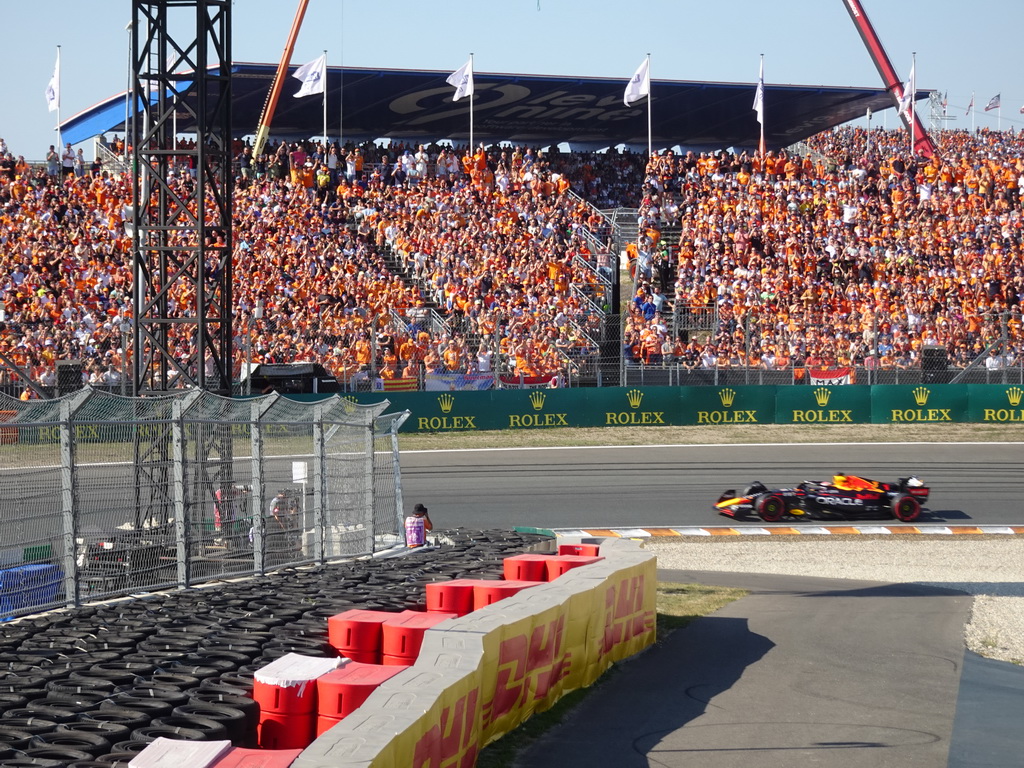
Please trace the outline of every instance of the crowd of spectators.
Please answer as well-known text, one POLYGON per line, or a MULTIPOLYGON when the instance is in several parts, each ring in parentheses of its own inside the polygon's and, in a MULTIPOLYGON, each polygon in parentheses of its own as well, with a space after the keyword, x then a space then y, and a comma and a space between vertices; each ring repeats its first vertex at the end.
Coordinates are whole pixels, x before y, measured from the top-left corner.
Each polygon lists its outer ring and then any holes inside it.
POLYGON ((943 131, 934 158, 910 157, 905 131, 873 131, 869 141, 864 129, 842 128, 814 136, 802 156, 778 150, 762 158, 746 153, 661 153, 648 163, 639 215, 641 235, 634 262, 637 288, 626 327, 624 354, 629 362, 674 361, 690 368, 823 366, 920 367, 923 346, 945 346, 954 365, 967 366, 995 342, 1005 339, 985 360, 988 368, 1020 364, 1024 350, 1021 319, 1024 273, 1020 187, 1024 179, 1024 136, 1010 132, 943 131), (718 328, 703 338, 673 335, 652 288, 671 293, 675 308, 688 313, 716 309, 718 328), (679 246, 669 245, 662 232, 678 236, 679 246))
MULTIPOLYGON (((846 127, 815 136, 801 154, 659 153, 649 159, 627 152, 573 154, 514 147, 469 150, 449 146, 273 144, 258 158, 239 142, 235 209, 235 372, 246 362, 320 361, 344 381, 441 373, 503 372, 538 377, 577 372, 595 355, 602 311, 610 309, 595 269, 594 233, 608 233, 596 208, 637 204, 640 236, 632 252, 636 291, 627 302, 622 341, 627 363, 650 365, 675 361, 689 368, 875 365, 881 368, 917 367, 926 344, 946 346, 955 364, 965 365, 1005 336, 989 366, 1021 364, 1024 286, 1019 189, 1024 179, 1024 136, 1010 132, 943 132, 935 158, 910 158, 903 131, 866 131, 846 127), (672 314, 710 311, 719 321, 707 334, 676 333, 672 314)), ((131 241, 125 226, 132 180, 51 148, 44 163, 32 166, 0 144, 0 352, 44 386, 53 386, 56 360, 84 360, 89 383, 117 387, 124 379, 131 315, 131 241)))
MULTIPOLYGON (((525 377, 570 374, 594 348, 585 333, 596 316, 593 253, 579 234, 581 227, 599 224, 592 209, 570 194, 566 176, 552 170, 547 159, 534 149, 480 150, 472 154, 442 147, 335 147, 310 142, 269 146, 270 165, 251 160, 251 150, 240 144, 234 232, 235 373, 240 375, 244 363, 319 361, 344 381, 443 373, 504 372, 525 377)), ((83 360, 88 383, 117 388, 125 379, 131 318, 131 241, 126 226, 131 200, 131 177, 91 168, 80 174, 51 174, 46 163, 38 167, 0 168, 0 240, 8 269, 0 290, 0 351, 42 386, 53 386, 56 360, 83 360)), ((581 165, 591 184, 600 183, 601 160, 581 165)), ((171 292, 171 307, 188 312, 188 295, 171 292)), ((187 337, 177 328, 180 355, 194 354, 187 337)), ((192 169, 182 163, 178 184, 188 184, 192 169)), ((116 138, 110 143, 114 155, 126 149, 116 138)))

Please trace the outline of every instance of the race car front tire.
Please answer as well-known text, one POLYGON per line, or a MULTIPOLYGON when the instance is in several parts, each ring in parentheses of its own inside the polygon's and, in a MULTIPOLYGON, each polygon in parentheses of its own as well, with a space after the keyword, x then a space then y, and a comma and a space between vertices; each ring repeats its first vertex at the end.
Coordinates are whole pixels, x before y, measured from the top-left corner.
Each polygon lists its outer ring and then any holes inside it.
POLYGON ((758 499, 756 509, 759 516, 764 522, 777 522, 781 520, 784 515, 786 510, 786 506, 784 498, 778 494, 765 494, 758 499))
POLYGON ((921 506, 919 501, 911 495, 902 493, 896 495, 892 501, 892 512, 895 518, 903 522, 912 522, 920 516, 921 510, 921 506))

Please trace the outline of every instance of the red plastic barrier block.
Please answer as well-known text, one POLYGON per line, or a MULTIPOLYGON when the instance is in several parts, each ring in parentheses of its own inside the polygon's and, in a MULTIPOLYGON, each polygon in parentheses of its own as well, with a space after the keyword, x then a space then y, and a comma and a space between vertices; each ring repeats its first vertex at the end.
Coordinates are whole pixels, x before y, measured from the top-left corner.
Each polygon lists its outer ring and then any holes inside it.
POLYGON ((528 581, 509 581, 485 581, 474 588, 474 611, 511 596, 527 588, 535 586, 540 582, 528 581))
POLYGON ((430 582, 425 585, 427 612, 453 613, 459 616, 463 616, 473 611, 473 588, 484 580, 476 579, 454 579, 448 581, 430 582))
POLYGON ((342 722, 343 718, 337 718, 320 715, 317 719, 316 726, 316 736, 319 737, 339 723, 342 722))
POLYGON ((312 712, 303 714, 288 714, 262 711, 257 731, 257 743, 263 750, 283 750, 304 749, 310 745, 315 738, 316 722, 316 714, 312 712))
POLYGON ((285 714, 309 714, 316 711, 316 689, 315 680, 323 674, 348 662, 343 659, 333 658, 307 657, 296 654, 288 654, 261 668, 254 676, 253 698, 259 703, 262 712, 285 714))
POLYGON ((558 549, 558 555, 598 556, 600 547, 596 544, 559 544, 558 549))
POLYGON ((212 764, 209 768, 289 768, 301 753, 303 749, 281 749, 277 750, 265 749, 250 749, 235 747, 230 750, 216 762, 212 764))
POLYGON ((260 711, 290 715, 306 715, 316 711, 316 678, 348 662, 342 658, 324 658, 317 656, 304 656, 298 653, 289 653, 276 659, 253 676, 253 698, 259 702, 260 711))
POLYGON ((547 564, 547 581, 552 581, 572 569, 578 567, 600 561, 605 558, 598 556, 566 555, 559 555, 549 558, 547 564))
POLYGON ((318 702, 318 716, 331 718, 343 718, 355 711, 378 686, 400 672, 405 667, 360 664, 353 662, 342 668, 333 671, 319 678, 317 682, 318 702))
POLYGON ((416 663, 418 657, 393 655, 389 654, 383 654, 381 663, 385 666, 411 666, 416 663))
POLYGON ((351 657, 346 651, 350 650, 379 652, 381 640, 381 623, 396 614, 383 611, 353 609, 328 618, 328 639, 332 647, 341 651, 346 656, 351 657))
POLYGON ((376 665, 381 664, 381 652, 378 650, 372 650, 364 651, 353 649, 345 649, 342 652, 349 661, 363 664, 376 665))
POLYGON ((390 656, 415 659, 418 655, 426 630, 447 619, 456 617, 455 613, 404 611, 398 614, 394 614, 382 624, 382 641, 381 650, 385 659, 390 656))
POLYGON ((506 580, 525 581, 546 581, 547 562, 551 559, 550 555, 524 553, 504 558, 503 563, 503 575, 506 580))

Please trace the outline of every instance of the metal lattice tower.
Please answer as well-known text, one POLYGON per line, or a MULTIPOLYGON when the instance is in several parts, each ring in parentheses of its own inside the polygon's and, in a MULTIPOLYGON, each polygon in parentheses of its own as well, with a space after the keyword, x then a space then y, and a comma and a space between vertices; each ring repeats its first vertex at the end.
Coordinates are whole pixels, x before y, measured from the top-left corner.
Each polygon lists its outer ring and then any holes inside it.
POLYGON ((131 117, 130 144, 133 151, 133 214, 134 294, 133 394, 189 387, 230 395, 232 379, 232 269, 231 0, 133 0, 133 23, 131 35, 132 89, 129 99, 137 105, 131 117), (175 149, 175 114, 185 114, 195 122, 195 147, 175 149))
POLYGON ((950 115, 947 108, 946 97, 944 93, 932 90, 929 94, 929 132, 936 136, 943 131, 950 130, 955 126, 950 125, 957 120, 956 115, 950 115))
MULTIPOLYGON (((132 82, 129 103, 134 103, 128 135, 132 154, 133 196, 132 227, 134 271, 133 393, 137 395, 186 388, 231 395, 233 375, 232 330, 232 277, 231 0, 133 0, 131 39, 132 82), (194 146, 177 149, 175 131, 177 115, 185 115, 194 125, 194 146)), ((171 476, 173 427, 167 422, 134 436, 137 490, 135 525, 166 533, 173 517, 173 489, 180 486, 191 503, 212 498, 216 490, 232 487, 232 438, 229 425, 203 424, 196 426, 194 464, 202 469, 188 480, 171 476)))

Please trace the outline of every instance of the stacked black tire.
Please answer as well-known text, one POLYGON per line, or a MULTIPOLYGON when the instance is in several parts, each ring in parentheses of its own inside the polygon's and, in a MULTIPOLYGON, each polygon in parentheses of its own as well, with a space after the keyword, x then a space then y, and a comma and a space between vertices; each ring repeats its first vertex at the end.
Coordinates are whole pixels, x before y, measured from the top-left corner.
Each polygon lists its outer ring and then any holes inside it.
POLYGON ((327 639, 327 617, 354 608, 393 611, 424 609, 426 582, 456 578, 501 578, 503 558, 521 551, 551 548, 549 537, 503 531, 459 531, 445 532, 452 544, 395 558, 363 560, 304 569, 287 569, 259 578, 31 617, 5 625, 0 641, 0 766, 111 768, 124 765, 157 737, 192 740, 229 740, 236 746, 254 747, 259 708, 251 698, 254 672, 289 651, 311 656, 336 656, 327 639))

